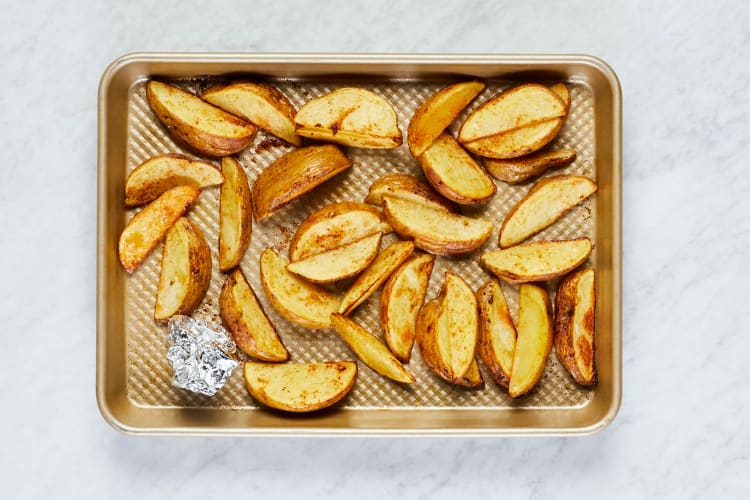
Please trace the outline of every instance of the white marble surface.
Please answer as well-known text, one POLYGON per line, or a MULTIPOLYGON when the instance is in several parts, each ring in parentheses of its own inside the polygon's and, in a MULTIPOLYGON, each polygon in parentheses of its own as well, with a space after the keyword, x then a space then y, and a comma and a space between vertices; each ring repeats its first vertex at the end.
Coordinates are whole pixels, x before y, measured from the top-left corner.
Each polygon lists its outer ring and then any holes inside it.
POLYGON ((412 2, 317 2, 299 5, 278 1, 212 2, 191 9, 185 1, 88 2, 3 2, 0 17, 0 129, 3 146, 0 150, 0 326, 0 443, 0 481, 4 498, 199 498, 219 490, 242 498, 339 497, 385 497, 433 498, 476 495, 509 498, 749 498, 750 376, 745 372, 750 342, 750 168, 748 151, 750 132, 750 8, 748 2, 558 2, 434 2, 434 7, 405 7, 412 2), (96 97, 98 78, 108 63, 121 54, 133 51, 287 51, 589 53, 602 57, 618 71, 624 94, 624 391, 621 413, 611 427, 594 437, 514 439, 282 439, 133 438, 115 432, 100 418, 94 398, 96 97))

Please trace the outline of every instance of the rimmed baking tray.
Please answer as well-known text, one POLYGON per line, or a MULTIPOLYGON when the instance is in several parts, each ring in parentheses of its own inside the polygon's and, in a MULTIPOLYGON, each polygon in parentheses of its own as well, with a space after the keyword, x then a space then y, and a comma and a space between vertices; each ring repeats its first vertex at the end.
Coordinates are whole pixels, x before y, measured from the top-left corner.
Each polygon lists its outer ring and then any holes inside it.
MULTIPOLYGON (((123 56, 112 63, 102 77, 99 90, 98 157, 97 354, 97 399, 103 417, 116 428, 128 433, 264 435, 560 435, 593 433, 605 427, 616 416, 621 400, 621 96, 617 75, 601 59, 583 55, 396 55, 143 53, 123 56), (572 94, 571 112, 553 147, 573 147, 579 158, 563 172, 589 175, 600 185, 596 195, 534 238, 545 239, 591 236, 596 246, 588 264, 597 270, 597 362, 599 383, 593 390, 577 387, 551 353, 542 379, 531 394, 512 401, 482 368, 486 384, 483 390, 467 390, 446 384, 427 371, 416 348, 408 367, 418 380, 409 388, 383 378, 362 365, 354 391, 335 408, 309 415, 290 415, 261 408, 246 394, 239 368, 216 397, 206 398, 171 387, 169 366, 164 358, 166 328, 152 319, 161 250, 159 246, 132 276, 124 272, 117 259, 117 241, 122 228, 135 211, 123 208, 125 176, 143 160, 159 153, 183 152, 160 125, 145 100, 145 81, 155 77, 197 92, 215 82, 241 78, 270 82, 284 92, 297 107, 312 98, 344 85, 363 86, 383 95, 395 106, 403 133, 416 106, 434 91, 447 84, 469 78, 483 78, 489 85, 473 104, 472 108, 502 89, 521 82, 567 82, 572 94)), ((309 213, 332 201, 363 199, 372 180, 390 171, 422 174, 405 146, 390 151, 347 149, 355 167, 260 224, 254 222, 252 243, 241 265, 295 361, 354 359, 344 344, 330 331, 309 332, 286 321, 269 305, 258 282, 258 255, 268 245, 284 251, 297 225, 309 213)), ((508 186, 498 181, 498 193, 486 206, 471 210, 495 222, 496 231, 482 249, 465 257, 437 259, 427 298, 437 294, 445 269, 457 270, 475 288, 491 277, 476 263, 482 250, 497 247, 497 231, 505 214, 530 186, 508 186)), ((238 155, 252 182, 260 171, 290 147, 259 132, 254 144, 238 155)), ((218 221, 218 188, 208 188, 188 214, 207 234, 215 259, 218 221)), ((196 315, 218 323, 218 294, 224 278, 214 260, 212 284, 196 315)), ((378 334, 378 293, 355 313, 354 319, 378 334)), ((512 313, 516 315, 517 289, 503 284, 512 313)), ((547 284, 553 294, 556 283, 547 284)))

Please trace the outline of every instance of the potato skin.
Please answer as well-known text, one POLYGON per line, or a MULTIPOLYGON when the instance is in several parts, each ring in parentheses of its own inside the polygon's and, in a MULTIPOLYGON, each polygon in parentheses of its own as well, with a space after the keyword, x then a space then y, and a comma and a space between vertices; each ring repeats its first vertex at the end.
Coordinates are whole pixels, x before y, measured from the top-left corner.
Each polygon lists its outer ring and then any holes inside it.
POLYGON ((500 159, 485 158, 483 162, 486 169, 492 176, 499 180, 512 184, 520 184, 539 176, 551 169, 561 168, 570 164, 575 160, 577 155, 575 150, 562 150, 558 151, 545 151, 535 153, 515 159, 500 160, 500 159))
POLYGON ((547 145, 558 135, 564 124, 564 118, 555 118, 491 136, 464 143, 463 146, 468 150, 480 156, 499 159, 508 159, 520 157, 537 151, 547 145))
POLYGON ((592 367, 592 376, 589 380, 580 372, 576 361, 573 334, 573 316, 577 305, 577 291, 578 281, 584 273, 593 271, 589 269, 581 269, 566 276, 559 284, 555 300, 554 342, 556 354, 560 362, 579 385, 586 386, 593 386, 597 384, 597 374, 595 364, 596 343, 595 338, 595 308, 585 318, 585 327, 587 331, 591 332, 592 342, 589 350, 587 345, 583 350, 584 362, 592 367))
MULTIPOLYGON (((505 370, 502 366, 500 360, 496 357, 493 345, 493 328, 497 328, 492 322, 493 315, 490 309, 497 308, 499 304, 495 304, 494 289, 499 289, 500 299, 505 302, 503 293, 498 282, 493 279, 477 290, 477 299, 479 306, 479 333, 477 343, 477 353, 492 376, 501 387, 508 389, 512 370, 505 370)), ((507 303, 497 312, 503 316, 499 319, 512 328, 512 332, 515 336, 515 326, 509 313, 507 303)))
POLYGON ((399 198, 399 193, 406 193, 411 198, 423 198, 425 204, 439 208, 443 208, 450 212, 456 212, 456 206, 450 201, 443 197, 428 184, 423 182, 413 175, 400 173, 391 173, 385 175, 374 181, 370 188, 367 196, 365 202, 381 207, 383 204, 382 198, 386 195, 391 195, 399 198))

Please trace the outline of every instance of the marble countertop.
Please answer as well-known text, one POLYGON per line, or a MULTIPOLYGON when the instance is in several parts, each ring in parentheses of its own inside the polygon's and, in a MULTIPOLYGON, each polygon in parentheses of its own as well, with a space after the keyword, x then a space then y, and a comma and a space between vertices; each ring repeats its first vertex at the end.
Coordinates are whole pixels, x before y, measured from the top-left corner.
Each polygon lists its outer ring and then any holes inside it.
POLYGON ((187 2, 9 2, 0 17, 0 57, 4 84, 0 99, 0 221, 2 364, 0 371, 0 482, 12 498, 201 498, 218 492, 250 498, 345 497, 443 498, 484 495, 507 498, 747 498, 750 494, 750 407, 750 378, 743 370, 750 347, 750 310, 743 300, 750 294, 750 120, 750 4, 743 2, 558 2, 437 2, 417 8, 412 1, 294 3, 277 1, 214 1, 192 9, 187 2), (95 326, 96 111, 98 78, 111 60, 130 51, 271 51, 512 53, 589 53, 605 59, 620 76, 624 99, 624 196, 623 397, 621 410, 611 427, 591 437, 487 439, 457 438, 300 439, 150 438, 125 436, 111 429, 99 415, 94 396, 95 326))

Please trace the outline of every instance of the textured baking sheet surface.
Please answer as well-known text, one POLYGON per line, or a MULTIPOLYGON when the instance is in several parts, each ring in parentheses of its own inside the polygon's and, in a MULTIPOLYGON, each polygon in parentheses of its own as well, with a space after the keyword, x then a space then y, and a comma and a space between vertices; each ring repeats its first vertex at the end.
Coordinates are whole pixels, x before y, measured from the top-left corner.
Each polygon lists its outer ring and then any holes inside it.
MULTIPOLYGON (((288 243, 300 222, 313 211, 333 202, 346 200, 363 201, 372 181, 388 172, 404 172, 423 177, 419 166, 405 146, 391 150, 344 149, 354 162, 354 166, 261 223, 253 222, 252 242, 240 264, 269 317, 277 328, 294 362, 357 359, 332 330, 306 330, 287 321, 270 306, 259 281, 259 255, 269 245, 287 254, 288 243)), ((175 388, 170 383, 171 371, 166 359, 166 327, 153 322, 153 311, 159 274, 162 248, 160 244, 135 272, 126 278, 125 326, 127 357, 127 396, 134 404, 146 407, 186 407, 253 408, 257 406, 245 390, 241 369, 235 370, 224 388, 212 399, 175 388)), ((486 407, 565 408, 586 406, 593 392, 577 387, 551 352, 542 379, 531 393, 517 400, 510 399, 479 363, 485 380, 485 389, 469 390, 447 384, 427 370, 416 346, 407 368, 416 378, 416 383, 406 386, 380 376, 361 363, 357 382, 351 393, 340 405, 346 408, 439 408, 486 407)), ((483 251, 497 248, 497 234, 505 215, 534 183, 513 187, 497 180, 498 193, 486 204, 462 212, 490 219, 495 225, 494 233, 481 249, 465 256, 437 258, 427 294, 428 301, 438 293, 446 270, 458 272, 475 290, 492 277, 479 266, 479 257, 483 251)), ((594 102, 592 90, 582 83, 567 82, 572 94, 571 109, 563 128, 551 148, 576 148, 578 155, 573 165, 546 174, 581 174, 595 179, 594 102)), ((178 152, 194 156, 180 148, 165 131, 151 111, 145 96, 145 82, 140 81, 131 88, 128 107, 127 173, 152 155, 178 152)), ((206 189, 187 215, 205 232, 213 255, 212 282, 204 300, 193 316, 220 325, 218 297, 225 276, 217 269, 219 187, 206 189)), ((415 82, 361 83, 356 84, 386 97, 395 108, 406 144, 406 129, 413 111, 424 99, 445 85, 415 82)), ((535 236, 530 240, 563 239, 587 236, 594 240, 595 196, 573 209, 554 225, 535 236)), ((259 130, 253 144, 238 155, 251 183, 266 166, 292 148, 259 130)), ((322 81, 282 81, 272 82, 297 106, 343 85, 322 81)), ((370 331, 382 337, 378 314, 380 293, 376 291, 351 317, 370 331)), ((501 90, 519 82, 490 82, 487 88, 451 127, 454 135, 466 114, 501 90)), ((517 318, 518 287, 502 284, 511 312, 517 318)), ((211 83, 206 79, 171 82, 195 92, 211 83)), ((384 239, 383 247, 396 240, 393 234, 384 239)), ((555 280, 548 286, 552 299, 557 284, 555 280)), ((127 210, 127 220, 133 216, 136 210, 127 210)))

